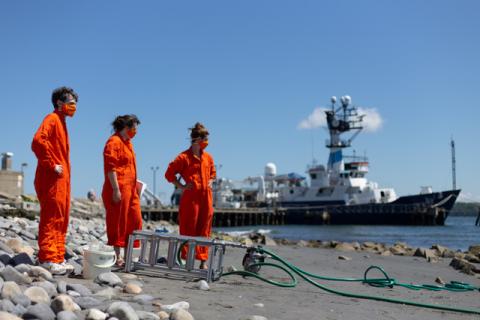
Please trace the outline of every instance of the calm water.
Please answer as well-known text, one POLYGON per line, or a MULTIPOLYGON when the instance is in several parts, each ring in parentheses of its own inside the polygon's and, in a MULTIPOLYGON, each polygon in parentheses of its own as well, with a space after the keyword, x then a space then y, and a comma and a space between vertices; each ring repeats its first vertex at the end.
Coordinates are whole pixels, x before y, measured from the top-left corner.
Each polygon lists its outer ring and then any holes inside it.
POLYGON ((254 230, 259 229, 270 230, 270 236, 274 238, 282 238, 296 240, 335 240, 347 242, 359 241, 357 242, 371 241, 385 243, 391 245, 398 241, 405 242, 411 246, 416 247, 429 247, 434 244, 439 244, 454 249, 466 250, 471 244, 480 244, 480 227, 475 226, 475 217, 454 216, 447 219, 445 226, 391 226, 327 225, 301 225, 279 226, 266 226, 223 228, 216 228, 213 230, 226 232, 254 230))

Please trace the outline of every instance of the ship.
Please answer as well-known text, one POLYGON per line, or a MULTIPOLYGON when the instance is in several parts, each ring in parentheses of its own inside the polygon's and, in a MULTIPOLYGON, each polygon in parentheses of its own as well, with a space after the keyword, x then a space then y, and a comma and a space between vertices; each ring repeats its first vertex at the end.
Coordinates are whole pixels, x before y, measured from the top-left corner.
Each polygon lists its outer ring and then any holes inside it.
POLYGON ((308 166, 305 177, 297 173, 277 174, 275 163, 268 163, 265 167, 264 175, 246 178, 245 181, 258 186, 255 192, 236 189, 228 180, 216 185, 217 207, 239 208, 244 207, 271 207, 277 210, 281 209, 285 214, 285 224, 335 224, 396 225, 444 225, 447 218, 461 190, 457 189, 433 192, 431 187, 422 187, 419 194, 398 197, 393 188, 380 188, 376 182, 369 181, 366 177, 369 171, 369 162, 366 156, 345 155, 344 150, 352 147, 352 142, 364 129, 362 125, 365 115, 359 112, 359 108, 352 104, 350 96, 341 96, 339 105, 335 96, 331 98, 331 107, 324 111, 329 135, 324 146, 329 149, 328 161, 326 165, 314 163, 308 166))

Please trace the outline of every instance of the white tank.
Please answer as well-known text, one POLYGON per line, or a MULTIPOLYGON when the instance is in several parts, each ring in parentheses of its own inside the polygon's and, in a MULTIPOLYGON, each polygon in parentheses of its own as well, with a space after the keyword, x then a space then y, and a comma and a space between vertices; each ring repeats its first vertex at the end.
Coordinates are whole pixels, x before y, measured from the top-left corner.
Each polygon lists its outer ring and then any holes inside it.
POLYGON ((275 164, 273 163, 267 163, 265 166, 265 172, 264 170, 265 176, 266 177, 273 177, 277 175, 277 169, 275 164))

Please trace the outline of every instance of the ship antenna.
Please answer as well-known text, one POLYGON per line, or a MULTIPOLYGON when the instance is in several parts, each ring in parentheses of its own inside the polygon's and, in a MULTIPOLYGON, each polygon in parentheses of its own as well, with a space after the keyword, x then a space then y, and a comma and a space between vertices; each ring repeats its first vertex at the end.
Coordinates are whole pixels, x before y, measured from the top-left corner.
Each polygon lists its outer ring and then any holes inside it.
POLYGON ((453 190, 456 190, 456 166, 455 147, 455 142, 452 136, 451 139, 451 148, 452 166, 452 184, 453 190))

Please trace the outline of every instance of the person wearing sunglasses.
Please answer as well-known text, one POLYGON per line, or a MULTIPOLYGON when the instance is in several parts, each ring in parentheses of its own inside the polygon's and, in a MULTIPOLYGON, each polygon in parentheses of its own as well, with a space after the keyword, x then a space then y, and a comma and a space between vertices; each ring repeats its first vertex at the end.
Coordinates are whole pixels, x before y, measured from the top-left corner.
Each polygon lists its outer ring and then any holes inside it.
MULTIPOLYGON (((189 236, 210 237, 213 217, 212 183, 216 177, 216 172, 213 158, 205 149, 208 145, 209 131, 200 123, 196 123, 193 128, 190 128, 190 138, 191 144, 190 148, 179 154, 169 165, 165 173, 165 178, 182 191, 179 208, 179 234, 189 236), (180 182, 180 178, 183 179, 184 183, 180 182)), ((208 260, 208 247, 196 246, 195 258, 200 261, 200 269, 207 269, 206 261, 208 260)), ((186 258, 188 247, 184 246, 181 253, 182 259, 186 258)))
POLYGON ((38 239, 39 250, 38 255, 38 263, 53 274, 63 274, 73 271, 74 267, 65 262, 65 241, 69 220, 71 183, 70 178, 70 148, 66 121, 66 117, 73 117, 76 111, 78 95, 72 88, 61 87, 54 90, 51 97, 54 111, 45 117, 34 136, 31 147, 38 160, 34 183, 35 188, 40 205, 40 217, 38 239))

